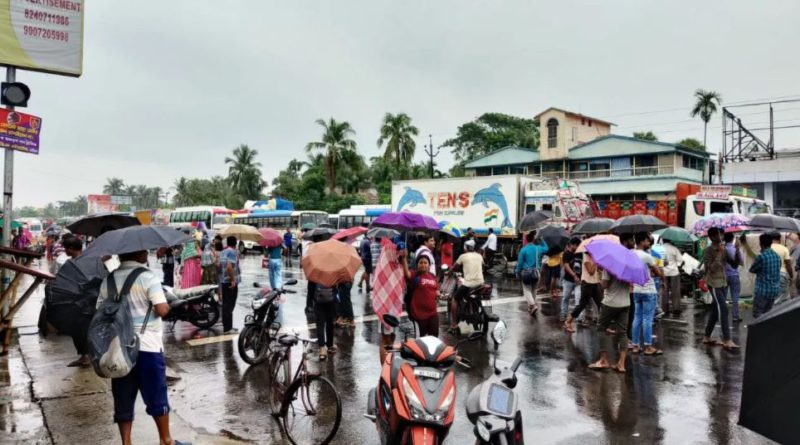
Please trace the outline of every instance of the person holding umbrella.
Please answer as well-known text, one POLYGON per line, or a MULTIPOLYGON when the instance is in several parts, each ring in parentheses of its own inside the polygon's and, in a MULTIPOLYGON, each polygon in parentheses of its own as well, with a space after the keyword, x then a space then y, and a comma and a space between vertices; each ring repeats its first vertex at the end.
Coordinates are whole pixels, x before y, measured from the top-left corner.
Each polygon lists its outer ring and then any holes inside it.
POLYGON ((713 300, 712 310, 709 316, 702 343, 712 345, 721 345, 727 349, 731 350, 740 348, 731 340, 726 297, 726 290, 727 282, 725 272, 726 253, 722 241, 720 228, 712 227, 706 232, 711 243, 703 252, 703 262, 706 272, 705 280, 710 289, 713 300), (715 341, 711 337, 718 320, 721 326, 723 341, 715 341))

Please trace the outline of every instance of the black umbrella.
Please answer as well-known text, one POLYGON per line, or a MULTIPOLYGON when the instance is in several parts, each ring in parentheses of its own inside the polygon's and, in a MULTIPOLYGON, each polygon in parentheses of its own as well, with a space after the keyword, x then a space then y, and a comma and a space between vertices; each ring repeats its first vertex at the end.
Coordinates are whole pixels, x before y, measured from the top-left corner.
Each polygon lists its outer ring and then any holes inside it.
POLYGON ((100 283, 109 274, 101 258, 96 256, 81 256, 76 259, 70 259, 65 262, 49 285, 51 295, 47 303, 57 304, 71 302, 86 298, 96 298, 100 283))
POLYGON ((193 238, 168 226, 150 226, 135 226, 117 230, 113 230, 102 235, 92 242, 83 254, 85 256, 100 256, 129 253, 179 245, 189 241, 193 238))
POLYGON ((648 215, 632 215, 619 218, 609 230, 615 234, 645 232, 650 232, 668 227, 668 225, 661 220, 654 216, 648 215))
POLYGON ((319 227, 306 231, 302 238, 306 240, 311 240, 314 242, 324 241, 329 239, 338 232, 336 229, 322 227, 319 227))
POLYGON ((368 238, 392 239, 395 237, 400 235, 399 231, 392 229, 385 228, 379 227, 374 227, 369 229, 367 233, 368 238))
POLYGON ((563 227, 553 225, 549 225, 539 230, 537 236, 543 240, 548 246, 548 252, 554 254, 564 250, 569 241, 569 236, 563 227))
POLYGON ((537 230, 546 224, 553 216, 552 212, 544 210, 529 212, 521 219, 518 225, 518 231, 523 232, 528 232, 533 230, 537 230))
POLYGON ((593 235, 608 232, 615 222, 614 219, 597 217, 598 218, 590 218, 580 222, 573 227, 571 233, 574 234, 589 234, 593 235))
POLYGON ((800 435, 800 424, 797 420, 798 413, 797 404, 800 398, 800 344, 797 340, 797 327, 800 322, 800 300, 795 300, 777 307, 767 314, 747 326, 747 339, 739 424, 780 443, 796 443, 800 435))
POLYGON ((780 231, 800 232, 800 221, 793 218, 783 216, 767 214, 758 214, 751 217, 750 226, 755 229, 770 229, 780 231))
POLYGON ((120 229, 128 227, 141 225, 139 221, 136 217, 121 213, 103 213, 101 214, 91 215, 80 219, 68 225, 67 228, 72 233, 94 237, 98 237, 107 231, 120 229))

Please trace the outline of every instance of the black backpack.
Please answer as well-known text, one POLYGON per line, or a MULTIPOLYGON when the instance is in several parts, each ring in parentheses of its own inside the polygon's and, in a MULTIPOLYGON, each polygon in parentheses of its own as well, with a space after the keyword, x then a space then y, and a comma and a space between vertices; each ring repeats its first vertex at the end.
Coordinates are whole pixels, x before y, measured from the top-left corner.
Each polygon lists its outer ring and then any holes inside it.
POLYGON ((324 286, 317 284, 314 295, 316 303, 332 303, 335 299, 334 288, 324 286))

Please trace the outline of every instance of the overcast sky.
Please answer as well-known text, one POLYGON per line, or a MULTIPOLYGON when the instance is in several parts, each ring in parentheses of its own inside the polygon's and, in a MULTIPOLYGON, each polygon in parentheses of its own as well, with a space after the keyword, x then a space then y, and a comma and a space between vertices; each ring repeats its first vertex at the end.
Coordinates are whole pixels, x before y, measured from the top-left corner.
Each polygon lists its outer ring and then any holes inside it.
MULTIPOLYGON (((369 0, 313 1, 87 1, 83 76, 78 79, 20 71, 17 78, 32 87, 32 97, 26 112, 43 117, 41 155, 16 154, 15 206, 36 205, 101 192, 106 177, 119 176, 127 182, 169 188, 178 176, 203 177, 225 174, 224 158, 237 144, 246 143, 259 151, 265 177, 269 182, 292 157, 304 158, 303 146, 320 136, 315 119, 332 117, 352 123, 361 153, 368 157, 379 154, 376 144, 381 117, 386 112, 407 112, 425 136, 418 141, 418 159, 430 133, 437 144, 454 135, 458 126, 489 110, 530 117, 552 105, 609 120, 619 125, 613 132, 627 135, 636 130, 653 130, 662 140, 675 141, 688 136, 702 139, 702 123, 687 116, 695 88, 719 90, 725 102, 790 96, 800 98, 800 2, 735 0, 721 2, 677 1, 528 1, 429 0, 395 1, 369 0)), ((721 141, 719 116, 715 116, 709 128, 709 146, 715 151, 721 141)), ((775 119, 800 124, 800 103, 794 103, 775 119)), ((768 116, 753 109, 739 109, 761 125, 768 116)), ((439 162, 445 167, 452 165, 451 155, 443 150, 439 162)))

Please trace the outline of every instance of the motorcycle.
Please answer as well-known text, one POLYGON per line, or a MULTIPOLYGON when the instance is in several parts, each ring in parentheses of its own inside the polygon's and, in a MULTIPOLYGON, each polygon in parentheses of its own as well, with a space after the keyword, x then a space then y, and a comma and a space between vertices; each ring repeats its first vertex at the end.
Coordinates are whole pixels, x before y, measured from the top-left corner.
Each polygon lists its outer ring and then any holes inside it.
MULTIPOLYGON (((457 343, 455 347, 447 345, 434 336, 408 339, 388 350, 377 386, 369 391, 366 417, 375 422, 382 445, 438 445, 444 441, 454 420, 456 387, 453 365, 457 363, 469 368, 471 364, 467 359, 458 356, 457 347, 461 342, 476 340, 483 335, 476 331, 468 338, 457 343)), ((401 324, 397 317, 385 315, 382 320, 392 327, 397 327, 401 324)))
MULTIPOLYGON (((251 365, 259 364, 266 360, 271 339, 275 337, 281 325, 276 321, 280 307, 279 297, 284 294, 292 294, 297 292, 286 288, 276 289, 264 288, 253 300, 251 306, 253 313, 245 317, 244 326, 238 337, 237 347, 240 357, 247 363, 251 365)), ((297 285, 297 280, 293 279, 286 282, 286 285, 297 285)), ((260 287, 259 283, 254 283, 254 287, 260 287)))
POLYGON ((500 320, 492 331, 492 337, 495 349, 494 374, 482 383, 471 390, 467 398, 466 407, 467 416, 471 423, 475 425, 474 432, 476 439, 476 445, 524 445, 523 428, 521 412, 518 405, 518 399, 514 389, 517 383, 516 372, 520 364, 520 358, 516 359, 511 366, 500 370, 497 366, 496 354, 500 344, 504 341, 507 331, 505 323, 500 320))
MULTIPOLYGON (((489 323, 499 321, 499 317, 494 314, 487 313, 482 303, 483 299, 490 300, 493 290, 493 285, 490 283, 485 283, 470 290, 459 303, 458 310, 459 330, 461 334, 467 334, 471 332, 481 332, 485 337, 489 329, 489 323)), ((457 284, 450 286, 442 286, 450 289, 450 294, 444 298, 449 300, 454 298, 459 289, 463 284, 463 277, 458 273, 453 273, 457 284)), ((443 272, 447 273, 447 269, 443 268, 443 272)))
POLYGON ((172 330, 178 321, 186 321, 201 329, 207 329, 215 325, 220 317, 220 310, 216 295, 217 285, 204 285, 183 289, 174 289, 165 285, 163 288, 168 303, 170 307, 170 311, 162 320, 166 322, 172 322, 172 330))

